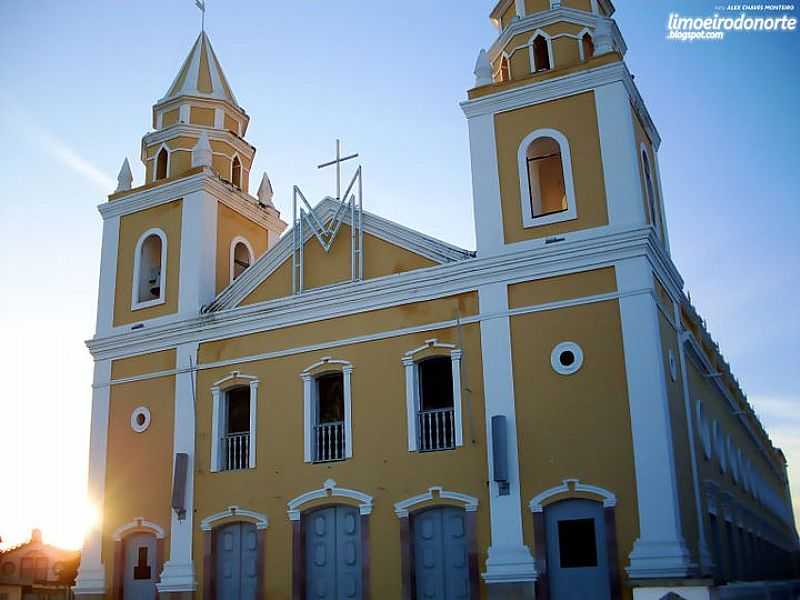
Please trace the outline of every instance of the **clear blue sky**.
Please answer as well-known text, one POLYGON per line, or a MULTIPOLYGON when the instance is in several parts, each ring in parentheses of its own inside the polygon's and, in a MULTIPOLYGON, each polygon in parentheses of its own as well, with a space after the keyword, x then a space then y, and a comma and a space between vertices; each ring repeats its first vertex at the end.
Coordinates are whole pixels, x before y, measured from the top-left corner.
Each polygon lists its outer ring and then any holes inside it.
MULTIPOLYGON (((144 177, 139 157, 141 136, 150 128, 151 105, 164 94, 199 31, 199 13, 191 0, 106 0, 21 2, 0 0, 0 233, 4 245, 0 260, 0 376, 7 386, 0 402, 0 434, 5 452, 0 498, 0 533, 8 543, 23 537, 30 526, 41 524, 50 540, 75 545, 85 478, 92 362, 82 342, 93 334, 102 221, 95 208, 113 188, 122 157, 129 156, 137 183, 144 177)), ((626 59, 663 139, 660 162, 674 260, 684 276, 693 299, 775 439, 794 460, 794 475, 800 475, 800 403, 796 362, 800 353, 800 324, 797 313, 800 206, 798 189, 800 121, 798 116, 800 33, 739 33, 721 42, 683 43, 664 40, 668 13, 704 16, 714 12, 712 0, 619 1, 616 18, 630 49, 626 59)), ((275 188, 277 208, 289 213, 291 185, 299 184, 312 198, 331 191, 330 175, 320 176, 314 166, 332 155, 336 136, 363 157, 367 209, 462 246, 474 247, 466 122, 458 106, 473 81, 472 70, 479 47, 489 47, 495 34, 487 19, 491 0, 376 2, 302 0, 288 3, 208 0, 207 30, 238 99, 252 117, 248 138, 258 149, 252 184, 267 169, 275 188)))

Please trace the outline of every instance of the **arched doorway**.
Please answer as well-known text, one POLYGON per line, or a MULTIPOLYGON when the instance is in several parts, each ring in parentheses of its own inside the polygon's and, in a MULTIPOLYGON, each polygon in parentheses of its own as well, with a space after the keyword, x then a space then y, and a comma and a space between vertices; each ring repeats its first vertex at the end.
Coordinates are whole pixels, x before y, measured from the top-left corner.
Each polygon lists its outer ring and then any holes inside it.
POLYGON ((248 522, 234 522, 219 527, 214 533, 216 582, 217 588, 216 598, 230 600, 256 600, 258 588, 258 539, 256 525, 248 522))
POLYGON ((157 596, 156 585, 159 576, 157 561, 157 544, 156 537, 151 533, 140 532, 131 534, 124 538, 124 568, 122 580, 122 597, 126 600, 155 600, 157 596))
POLYGON ((354 600, 362 598, 364 583, 362 579, 363 555, 359 509, 346 505, 332 505, 320 508, 303 515, 305 538, 305 586, 307 599, 324 600, 354 600))
POLYGON ((548 505, 544 509, 546 541, 547 575, 551 600, 611 600, 609 580, 609 558, 607 550, 607 539, 602 504, 596 501, 581 499, 568 499, 548 505))
POLYGON ((420 600, 429 598, 440 600, 468 600, 471 596, 470 590, 469 545, 465 511, 461 508, 449 506, 441 506, 412 513, 411 523, 413 546, 412 550, 415 578, 415 597, 420 600))

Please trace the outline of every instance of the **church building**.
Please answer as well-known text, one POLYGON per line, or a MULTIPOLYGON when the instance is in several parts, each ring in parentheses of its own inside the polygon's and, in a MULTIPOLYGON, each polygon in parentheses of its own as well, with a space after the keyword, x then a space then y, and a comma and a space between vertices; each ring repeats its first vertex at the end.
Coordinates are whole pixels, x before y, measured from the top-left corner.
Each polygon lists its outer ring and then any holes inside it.
POLYGON ((238 100, 205 31, 200 34, 166 93, 152 108, 152 130, 141 139, 145 181, 134 182, 126 159, 115 191, 99 206, 103 227, 96 333, 88 343, 94 362, 88 495, 103 517, 86 539, 74 593, 79 600, 210 600, 703 599, 791 597, 790 578, 798 578, 798 547, 784 455, 771 441, 689 298, 671 257, 658 157, 661 139, 623 59, 627 51, 610 0, 501 0, 490 13, 498 38, 476 59, 474 84, 461 103, 468 130, 477 251, 462 249, 373 214, 363 200, 360 158, 335 154, 336 194, 311 201, 295 186, 291 215, 278 213, 266 174, 252 194, 254 148, 247 139, 250 117, 238 100))

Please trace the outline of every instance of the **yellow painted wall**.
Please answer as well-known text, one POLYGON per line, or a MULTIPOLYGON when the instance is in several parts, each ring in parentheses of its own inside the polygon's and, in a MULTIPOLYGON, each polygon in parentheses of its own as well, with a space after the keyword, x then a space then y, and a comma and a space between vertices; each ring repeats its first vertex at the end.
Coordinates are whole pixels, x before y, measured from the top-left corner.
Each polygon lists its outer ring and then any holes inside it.
POLYGON ((508 287, 509 307, 513 309, 529 306, 535 306, 564 300, 596 295, 612 293, 617 290, 615 273, 613 266, 600 269, 513 284, 508 287))
POLYGON ((561 0, 562 7, 572 8, 583 11, 587 12, 591 12, 592 9, 590 0, 561 0))
MULTIPOLYGON (((661 201, 658 190, 658 185, 657 174, 655 168, 655 152, 652 143, 643 126, 635 110, 631 106, 631 113, 634 124, 634 129, 636 142, 637 162, 639 169, 642 198, 646 222, 651 224, 650 211, 648 204, 646 181, 643 168, 641 152, 642 145, 644 145, 649 160, 656 203, 655 207, 657 212, 661 201)), ((656 224, 660 234, 664 235, 659 224, 656 224)))
MULTIPOLYGON (((614 493, 618 500, 616 512, 619 549, 619 572, 623 574, 632 547, 639 534, 635 470, 619 307, 617 300, 601 302, 510 317, 519 450, 524 541, 529 547, 534 548, 533 520, 528 504, 534 496, 568 478, 578 478, 584 483, 602 487, 614 493), (579 372, 567 376, 556 373, 550 363, 552 349, 561 341, 574 341, 583 348, 584 362, 579 372)), ((596 274, 587 278, 586 287, 580 294, 587 295, 596 291, 596 274)), ((630 589, 623 586, 625 597, 630 598, 630 589)))
POLYGON ((578 40, 570 37, 560 37, 552 41, 555 68, 561 68, 580 63, 579 44, 578 40))
POLYGON ((254 252, 254 262, 267 250, 267 231, 259 225, 244 217, 221 203, 218 203, 218 223, 216 263, 216 293, 221 292, 230 282, 231 241, 237 236, 241 236, 248 240, 254 252))
POLYGON ((238 135, 238 125, 237 121, 226 113, 224 119, 224 125, 226 129, 235 133, 238 135))
MULTIPOLYGON (((110 395, 107 461, 103 517, 103 559, 109 589, 113 581, 113 541, 111 535, 115 529, 140 517, 158 524, 168 533, 170 529, 170 504, 172 481, 172 454, 174 430, 174 375, 155 379, 112 385, 110 395), (151 413, 151 423, 146 431, 138 433, 131 428, 130 421, 133 409, 145 405, 151 413)), ((175 369, 175 350, 161 352, 113 361, 112 366, 112 379, 175 369)), ((165 541, 165 556, 169 551, 169 537, 165 541)))
POLYGON ((214 109, 195 106, 192 106, 190 112, 190 123, 204 126, 213 127, 215 119, 215 113, 214 109))
MULTIPOLYGON (((197 520, 233 504, 264 513, 271 519, 266 535, 266 597, 291 598, 291 525, 286 512, 289 499, 319 487, 330 477, 343 487, 360 490, 373 496, 375 505, 370 520, 370 587, 373 598, 398 598, 400 587, 400 523, 393 511, 393 504, 437 485, 478 497, 477 534, 481 566, 489 543, 488 500, 486 489, 486 452, 479 325, 464 326, 464 387, 473 390, 463 398, 465 446, 452 451, 422 454, 408 453, 405 420, 405 385, 402 355, 433 337, 458 344, 458 332, 453 328, 287 356, 280 358, 202 371, 198 378, 198 472, 196 482, 197 520), (312 465, 303 463, 303 389, 299 373, 326 355, 353 363, 352 384, 353 458, 344 462, 312 465), (210 386, 234 369, 260 378, 258 418, 259 427, 257 467, 254 471, 209 473, 211 410, 210 386)), ((326 321, 237 339, 200 345, 200 364, 223 356, 252 354, 287 346, 301 346, 314 340, 337 339, 398 325, 409 326, 417 322, 434 322, 445 316, 452 318, 460 304, 462 314, 476 310, 475 294, 326 321)), ((202 537, 195 533, 195 564, 202 570, 202 537)))
POLYGON ((513 18, 516 15, 514 3, 511 3, 509 7, 505 10, 501 16, 501 24, 503 28, 507 27, 511 23, 513 18))
POLYGON ((550 10, 550 0, 525 0, 526 14, 529 15, 534 13, 539 12, 550 10))
MULTIPOLYGON (((314 236, 306 243, 304 249, 304 274, 305 290, 352 280, 350 227, 343 223, 329 253, 325 252, 314 236)), ((364 233, 364 275, 367 279, 434 266, 435 262, 369 234, 364 233)), ((242 303, 244 305, 287 296, 292 294, 292 270, 290 257, 250 294, 242 303)))
POLYGON ((179 114, 179 109, 175 109, 164 112, 162 119, 162 124, 164 128, 175 124, 178 122, 179 114))
POLYGON ((114 314, 114 325, 118 326, 175 313, 178 307, 182 200, 178 199, 171 202, 121 217, 119 234, 114 314), (143 233, 153 227, 161 228, 167 236, 167 273, 165 295, 165 303, 156 306, 131 311, 134 259, 136 244, 143 233))
POLYGON ((545 237, 560 233, 601 226, 608 224, 608 218, 594 96, 593 92, 588 92, 512 111, 500 113, 495 116, 495 125, 505 242, 512 243, 528 239, 545 237), (521 142, 530 132, 541 128, 551 128, 561 131, 569 141, 572 158, 572 167, 577 207, 577 219, 549 225, 527 228, 523 228, 517 153, 521 142))

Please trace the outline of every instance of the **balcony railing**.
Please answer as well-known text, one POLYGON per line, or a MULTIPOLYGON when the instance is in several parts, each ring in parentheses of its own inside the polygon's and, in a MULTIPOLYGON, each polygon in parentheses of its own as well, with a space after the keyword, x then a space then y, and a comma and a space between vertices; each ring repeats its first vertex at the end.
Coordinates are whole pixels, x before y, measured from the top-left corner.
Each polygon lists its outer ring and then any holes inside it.
POLYGON ((249 446, 250 436, 249 432, 241 432, 227 434, 222 438, 223 458, 222 470, 237 470, 249 468, 249 446))
POLYGON ((315 453, 315 462, 324 462, 335 461, 344 459, 345 453, 344 426, 344 422, 330 422, 328 423, 322 423, 314 427, 315 453))
POLYGON ((419 447, 420 451, 434 451, 451 449, 455 447, 455 431, 454 408, 445 408, 443 409, 426 410, 418 412, 418 421, 419 447))

